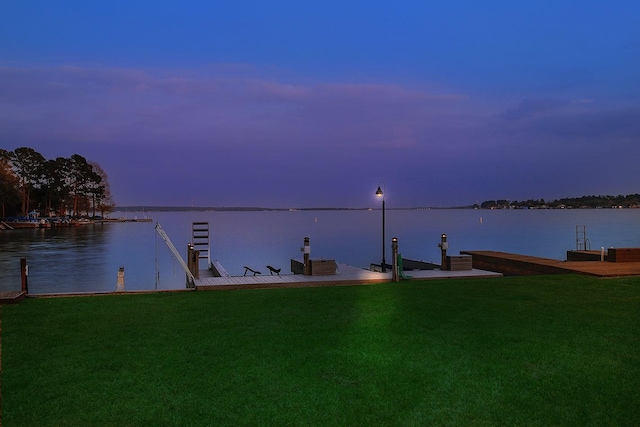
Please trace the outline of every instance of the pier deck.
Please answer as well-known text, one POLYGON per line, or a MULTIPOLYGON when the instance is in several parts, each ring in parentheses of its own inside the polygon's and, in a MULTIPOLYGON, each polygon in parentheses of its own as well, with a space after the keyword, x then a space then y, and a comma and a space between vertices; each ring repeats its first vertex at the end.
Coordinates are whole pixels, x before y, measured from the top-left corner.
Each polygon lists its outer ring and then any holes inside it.
MULTIPOLYGON (((338 274, 327 276, 307 276, 299 274, 264 275, 250 276, 202 277, 207 273, 201 273, 200 278, 195 281, 196 290, 217 290, 253 288, 303 287, 367 284, 390 282, 392 278, 391 272, 382 273, 338 263, 338 274)), ((483 277, 499 277, 503 274, 483 270, 473 269, 474 270, 460 271, 423 270, 405 271, 405 274, 419 280, 431 279, 483 277)))
POLYGON ((494 251, 462 251, 461 253, 472 256, 473 267, 499 272, 505 275, 531 275, 554 274, 579 274, 602 277, 640 276, 640 262, 579 261, 564 261, 538 257, 494 251))
POLYGON ((22 300, 26 297, 26 291, 9 291, 7 292, 0 292, 0 305, 7 304, 11 304, 16 303, 22 300))

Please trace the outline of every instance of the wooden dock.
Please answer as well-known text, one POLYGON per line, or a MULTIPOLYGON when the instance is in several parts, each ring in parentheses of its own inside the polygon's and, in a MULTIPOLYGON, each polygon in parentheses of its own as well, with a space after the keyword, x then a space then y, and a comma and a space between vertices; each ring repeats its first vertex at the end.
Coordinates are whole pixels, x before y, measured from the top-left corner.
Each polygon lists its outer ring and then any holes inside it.
POLYGON ((0 292, 0 305, 9 304, 13 304, 18 302, 22 300, 26 297, 26 292, 24 291, 15 291, 11 292, 0 292))
MULTIPOLYGON (((391 272, 382 273, 338 263, 338 274, 334 275, 310 276, 299 274, 292 274, 244 276, 206 277, 207 271, 201 271, 200 278, 195 281, 195 290, 214 290, 245 289, 249 288, 258 289, 289 287, 310 287, 371 284, 388 282, 392 280, 391 272)), ((405 271, 405 274, 419 280, 451 278, 492 277, 502 277, 500 273, 473 269, 465 271, 417 270, 405 271)))
POLYGON ((640 276, 640 262, 579 261, 564 261, 538 257, 493 251, 461 251, 461 254, 472 255, 472 268, 499 272, 505 275, 534 275, 557 274, 579 274, 602 277, 640 276))

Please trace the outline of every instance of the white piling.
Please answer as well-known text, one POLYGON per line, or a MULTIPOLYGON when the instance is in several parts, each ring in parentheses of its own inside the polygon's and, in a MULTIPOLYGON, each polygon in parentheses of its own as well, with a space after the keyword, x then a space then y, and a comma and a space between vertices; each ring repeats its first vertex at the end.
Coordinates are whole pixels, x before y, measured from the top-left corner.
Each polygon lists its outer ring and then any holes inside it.
POLYGON ((123 266, 119 268, 117 277, 116 292, 124 292, 125 290, 124 276, 125 274, 124 268, 123 266))

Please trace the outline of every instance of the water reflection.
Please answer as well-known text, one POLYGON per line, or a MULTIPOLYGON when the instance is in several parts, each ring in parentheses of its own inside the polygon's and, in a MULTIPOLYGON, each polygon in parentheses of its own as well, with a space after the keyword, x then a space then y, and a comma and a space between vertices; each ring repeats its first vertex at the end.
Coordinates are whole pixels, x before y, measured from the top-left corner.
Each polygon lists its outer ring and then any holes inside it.
MULTIPOLYGON (((88 225, 73 228, 0 231, 0 291, 20 289, 20 257, 26 257, 30 266, 29 289, 33 293, 102 291, 115 291, 118 267, 125 267, 125 289, 130 290, 179 289, 185 287, 185 274, 162 240, 156 235, 153 222, 137 222, 88 225)), ((640 247, 640 209, 609 209, 604 210, 504 211, 443 210, 392 210, 387 213, 387 238, 389 246, 392 237, 398 237, 400 250, 404 257, 440 263, 440 252, 438 246, 441 232, 448 235, 450 255, 463 250, 495 250, 564 260, 567 250, 575 248, 575 225, 584 224, 593 249, 604 247, 640 247)), ((154 220, 160 222, 181 255, 185 258, 187 245, 191 237, 191 224, 195 221, 210 222, 211 257, 220 261, 231 275, 243 275, 245 265, 268 274, 265 265, 271 265, 289 273, 290 258, 300 257, 304 237, 310 237, 312 257, 334 259, 339 262, 365 268, 380 257, 380 211, 324 211, 266 212, 155 212, 154 220)))
POLYGON ((4 291, 20 289, 20 258, 26 258, 29 266, 29 291, 33 293, 54 292, 80 292, 92 290, 109 290, 97 282, 105 276, 105 265, 101 260, 100 254, 106 253, 112 231, 108 225, 96 224, 66 228, 3 231, 0 235, 0 290, 4 291))

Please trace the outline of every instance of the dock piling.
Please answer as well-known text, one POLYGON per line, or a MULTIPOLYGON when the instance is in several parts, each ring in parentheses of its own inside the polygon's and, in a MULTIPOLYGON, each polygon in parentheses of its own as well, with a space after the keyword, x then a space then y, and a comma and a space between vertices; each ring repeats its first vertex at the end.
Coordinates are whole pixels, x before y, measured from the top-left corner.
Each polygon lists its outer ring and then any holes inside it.
POLYGON ((125 271, 124 266, 120 266, 117 275, 116 293, 117 292, 124 292, 125 290, 125 285, 124 281, 125 271))
POLYGON ((311 275, 311 270, 309 261, 311 248, 310 247, 310 241, 309 237, 305 237, 304 239, 303 254, 303 274, 306 275, 311 275))
POLYGON ((391 245, 392 249, 392 282, 397 282, 399 281, 398 260, 398 238, 393 236, 391 245))
MULTIPOLYGON (((189 242, 187 250, 187 260, 188 268, 191 273, 195 279, 199 279, 199 263, 200 251, 195 249, 193 244, 189 242)), ((189 278, 187 278, 187 282, 189 282, 189 278)))
POLYGON ((447 269, 446 263, 447 253, 448 248, 447 235, 443 233, 442 235, 441 233, 441 241, 438 245, 441 249, 441 270, 443 270, 447 269))
POLYGON ((21 290, 26 293, 28 294, 28 268, 27 259, 25 258, 21 258, 20 260, 21 278, 21 290))

